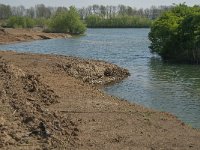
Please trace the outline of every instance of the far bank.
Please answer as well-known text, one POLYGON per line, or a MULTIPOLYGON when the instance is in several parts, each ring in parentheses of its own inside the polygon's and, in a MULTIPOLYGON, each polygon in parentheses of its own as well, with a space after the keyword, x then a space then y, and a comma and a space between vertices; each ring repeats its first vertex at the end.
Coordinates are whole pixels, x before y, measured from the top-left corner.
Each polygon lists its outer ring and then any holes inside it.
POLYGON ((52 39, 61 38, 67 38, 71 37, 71 35, 62 33, 47 33, 43 32, 40 28, 26 29, 22 29, 4 28, 0 28, 0 44, 7 44, 21 42, 31 41, 38 40, 52 39))

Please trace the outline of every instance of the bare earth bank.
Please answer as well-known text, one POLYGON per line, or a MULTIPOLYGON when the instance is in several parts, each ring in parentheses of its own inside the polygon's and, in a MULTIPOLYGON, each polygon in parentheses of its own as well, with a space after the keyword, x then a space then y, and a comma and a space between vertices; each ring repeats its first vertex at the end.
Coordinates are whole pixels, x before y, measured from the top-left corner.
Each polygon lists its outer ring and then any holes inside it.
POLYGON ((22 29, 4 28, 0 28, 0 44, 6 44, 20 42, 30 41, 37 40, 49 39, 62 38, 68 38, 72 36, 67 34, 61 33, 46 33, 42 32, 39 28, 29 29, 22 29))
POLYGON ((96 84, 102 85, 120 80, 130 75, 127 70, 102 61, 86 60, 71 57, 33 54, 27 54, 12 52, 0 51, 0 131, 0 149, 97 149, 101 150, 104 149, 143 149, 151 150, 164 149, 177 149, 186 150, 191 149, 195 150, 200 149, 200 132, 185 125, 175 117, 167 113, 157 112, 128 102, 106 94, 97 88, 96 84))

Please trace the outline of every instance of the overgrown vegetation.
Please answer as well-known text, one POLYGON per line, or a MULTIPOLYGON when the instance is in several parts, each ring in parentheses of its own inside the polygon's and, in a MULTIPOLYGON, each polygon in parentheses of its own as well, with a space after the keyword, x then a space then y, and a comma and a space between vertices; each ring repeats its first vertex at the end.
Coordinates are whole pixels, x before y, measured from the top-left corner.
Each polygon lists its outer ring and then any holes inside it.
POLYGON ((14 16, 12 17, 10 17, 7 22, 7 25, 5 26, 12 28, 33 28, 35 24, 35 21, 32 19, 28 17, 14 16))
POLYGON ((86 30, 86 26, 80 19, 80 17, 78 13, 74 7, 70 7, 69 11, 61 11, 57 12, 55 16, 52 17, 50 21, 49 28, 48 30, 51 32, 67 33, 78 34, 83 34, 86 30))
POLYGON ((47 11, 42 12, 39 8, 37 8, 41 11, 37 11, 36 15, 39 16, 34 18, 33 15, 24 16, 22 15, 10 16, 4 24, 3 26, 13 28, 26 28, 41 27, 47 32, 65 33, 76 34, 83 34, 86 30, 86 26, 80 19, 79 13, 78 12, 75 7, 70 7, 69 10, 60 9, 57 11, 56 11, 55 15, 48 15, 51 13, 47 13, 50 11, 45 12, 47 11), (43 16, 45 17, 40 17, 43 16))
POLYGON ((6 20, 2 20, 1 19, 0 24, 2 27, 15 28, 27 28, 40 27, 44 29, 46 29, 48 26, 50 22, 50 19, 40 18, 32 18, 25 16, 12 16, 10 17, 6 20))
POLYGON ((151 46, 150 47, 152 51, 157 53, 165 60, 169 60, 181 62, 197 63, 198 65, 200 62, 200 6, 189 7, 184 4, 182 4, 177 6, 170 11, 164 13, 160 18, 155 21, 151 29, 151 31, 149 35, 149 38, 151 42, 151 46))

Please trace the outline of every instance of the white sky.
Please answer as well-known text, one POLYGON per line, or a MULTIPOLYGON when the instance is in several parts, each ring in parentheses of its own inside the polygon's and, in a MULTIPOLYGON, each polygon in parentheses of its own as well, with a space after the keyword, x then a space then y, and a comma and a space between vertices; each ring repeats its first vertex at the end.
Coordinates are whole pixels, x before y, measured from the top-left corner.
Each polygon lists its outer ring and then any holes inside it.
POLYGON ((64 6, 68 7, 72 5, 73 5, 79 8, 95 4, 112 5, 117 5, 122 4, 138 8, 148 8, 153 5, 155 6, 164 5, 172 5, 173 3, 177 4, 181 3, 186 2, 187 5, 192 5, 190 6, 196 5, 200 5, 200 0, 0 0, 0 3, 4 4, 8 4, 12 6, 24 5, 26 7, 34 6, 37 4, 44 4, 47 6, 64 6))

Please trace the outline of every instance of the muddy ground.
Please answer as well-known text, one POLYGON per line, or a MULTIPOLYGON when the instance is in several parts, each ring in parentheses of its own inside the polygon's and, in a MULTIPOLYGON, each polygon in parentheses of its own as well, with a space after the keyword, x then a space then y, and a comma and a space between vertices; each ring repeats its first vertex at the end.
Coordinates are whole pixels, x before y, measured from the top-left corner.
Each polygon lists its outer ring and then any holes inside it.
POLYGON ((25 149, 29 150, 50 149, 97 149, 102 150, 119 149, 154 150, 161 149, 178 150, 176 149, 186 150, 190 149, 195 150, 200 149, 200 132, 184 124, 171 114, 154 111, 135 104, 131 104, 125 100, 120 99, 106 94, 101 90, 102 85, 109 84, 126 78, 129 74, 127 70, 111 64, 102 61, 86 60, 72 57, 21 53, 5 51, 0 51, 0 141, 0 149, 25 149))

